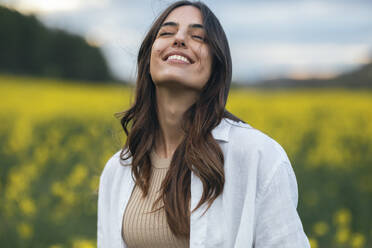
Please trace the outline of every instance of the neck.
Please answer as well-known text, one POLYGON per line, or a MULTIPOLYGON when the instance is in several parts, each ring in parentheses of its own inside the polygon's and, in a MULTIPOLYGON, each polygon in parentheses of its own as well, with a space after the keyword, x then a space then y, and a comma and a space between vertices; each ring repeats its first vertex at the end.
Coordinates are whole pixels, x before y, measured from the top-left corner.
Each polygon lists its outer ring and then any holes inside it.
POLYGON ((196 102, 199 92, 194 90, 182 89, 176 89, 160 85, 156 85, 157 112, 160 128, 155 143, 155 151, 159 157, 166 158, 171 157, 178 146, 181 142, 184 136, 184 132, 182 128, 183 115, 192 104, 196 102))

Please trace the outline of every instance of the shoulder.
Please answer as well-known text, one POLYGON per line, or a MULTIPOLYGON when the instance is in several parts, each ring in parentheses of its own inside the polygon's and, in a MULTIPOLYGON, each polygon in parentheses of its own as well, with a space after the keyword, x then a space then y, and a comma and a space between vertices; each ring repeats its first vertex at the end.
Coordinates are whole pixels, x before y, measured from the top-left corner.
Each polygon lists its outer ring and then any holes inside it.
POLYGON ((286 153, 282 146, 275 140, 267 134, 260 130, 252 127, 252 126, 246 123, 234 121, 226 118, 226 122, 230 124, 229 136, 229 140, 230 146, 232 146, 239 151, 246 153, 247 152, 254 152, 258 153, 262 156, 268 156, 273 157, 280 159, 287 160, 288 158, 286 153))
POLYGON ((259 191, 264 191, 265 189, 270 183, 275 174, 279 168, 284 167, 291 173, 292 170, 290 161, 283 147, 275 140, 267 134, 262 131, 257 129, 246 123, 234 121, 226 118, 226 122, 230 124, 228 147, 229 156, 232 157, 240 171, 256 171, 255 176, 258 182, 259 191))
POLYGON ((123 150, 124 149, 120 149, 111 156, 106 163, 102 171, 100 177, 102 181, 104 177, 107 180, 109 180, 113 178, 118 169, 119 169, 123 166, 130 165, 131 161, 131 158, 127 159, 129 160, 124 160, 121 158, 121 154, 123 150))

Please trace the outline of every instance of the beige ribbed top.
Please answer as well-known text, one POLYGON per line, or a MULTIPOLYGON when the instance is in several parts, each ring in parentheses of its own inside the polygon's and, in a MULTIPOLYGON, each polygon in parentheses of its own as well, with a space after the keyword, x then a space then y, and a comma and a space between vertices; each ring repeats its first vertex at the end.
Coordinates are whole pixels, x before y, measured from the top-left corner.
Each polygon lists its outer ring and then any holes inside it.
MULTIPOLYGON (((189 247, 189 239, 179 239, 174 236, 169 227, 166 218, 165 213, 163 208, 155 212, 150 213, 153 202, 159 197, 161 184, 166 174, 172 158, 161 158, 153 151, 150 156, 153 167, 148 194, 146 198, 142 198, 142 192, 140 188, 136 186, 134 188, 124 213, 122 229, 122 236, 126 245, 130 248, 178 248, 184 248, 189 247)), ((155 207, 156 210, 163 205, 162 200, 155 207)))

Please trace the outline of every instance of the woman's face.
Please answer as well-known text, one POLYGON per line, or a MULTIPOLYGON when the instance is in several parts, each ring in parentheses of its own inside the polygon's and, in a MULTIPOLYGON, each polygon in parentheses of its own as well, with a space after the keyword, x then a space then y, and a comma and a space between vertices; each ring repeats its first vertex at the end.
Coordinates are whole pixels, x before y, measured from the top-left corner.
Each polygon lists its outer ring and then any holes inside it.
POLYGON ((194 89, 200 91, 207 82, 211 74, 212 61, 209 46, 204 40, 206 37, 201 14, 198 8, 191 6, 182 6, 173 10, 164 21, 157 35, 152 47, 150 62, 150 72, 152 79, 156 85, 166 84, 171 87, 178 87, 180 86, 194 89))

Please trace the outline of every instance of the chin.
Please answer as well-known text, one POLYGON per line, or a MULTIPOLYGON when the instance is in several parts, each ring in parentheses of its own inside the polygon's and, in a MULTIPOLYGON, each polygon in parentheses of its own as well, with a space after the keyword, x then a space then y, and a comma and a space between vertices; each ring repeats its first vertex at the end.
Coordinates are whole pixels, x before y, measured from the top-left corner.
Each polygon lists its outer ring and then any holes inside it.
POLYGON ((156 78, 153 78, 155 85, 160 86, 164 86, 178 88, 185 88, 197 90, 201 90, 201 87, 193 82, 189 81, 191 80, 186 80, 184 79, 188 77, 187 76, 175 75, 164 75, 164 76, 156 78))

